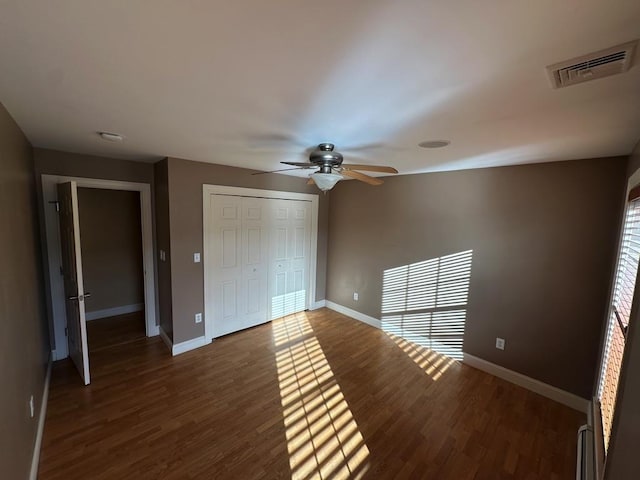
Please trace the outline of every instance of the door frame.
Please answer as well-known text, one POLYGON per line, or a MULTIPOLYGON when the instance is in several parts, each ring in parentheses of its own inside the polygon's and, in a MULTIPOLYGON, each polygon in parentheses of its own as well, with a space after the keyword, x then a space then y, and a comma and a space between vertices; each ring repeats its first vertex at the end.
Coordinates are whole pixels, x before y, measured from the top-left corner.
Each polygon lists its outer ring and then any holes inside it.
POLYGON ((148 337, 159 335, 159 327, 156 323, 155 258, 153 243, 152 205, 151 196, 151 185, 147 183, 140 183, 58 175, 42 174, 41 178, 42 182, 42 196, 44 216, 45 235, 48 269, 47 287, 48 299, 50 303, 55 347, 53 351, 53 361, 68 357, 68 346, 65 333, 66 323, 66 315, 63 284, 59 269, 61 262, 60 235, 56 208, 50 202, 57 202, 57 184, 75 180, 78 188, 89 188, 113 190, 135 191, 140 193, 141 228, 142 239, 144 286, 145 319, 146 333, 148 337))
POLYGON ((257 198, 311 201, 311 238, 309 276, 308 280, 309 290, 306 308, 311 310, 315 304, 316 292, 316 279, 318 232, 318 219, 319 195, 315 194, 256 189, 251 188, 203 184, 203 242, 204 292, 204 320, 205 338, 207 343, 212 341, 213 328, 211 311, 213 312, 213 300, 208 293, 212 280, 210 276, 213 269, 210 259, 208 241, 209 233, 213 225, 209 200, 211 195, 224 195, 257 198))

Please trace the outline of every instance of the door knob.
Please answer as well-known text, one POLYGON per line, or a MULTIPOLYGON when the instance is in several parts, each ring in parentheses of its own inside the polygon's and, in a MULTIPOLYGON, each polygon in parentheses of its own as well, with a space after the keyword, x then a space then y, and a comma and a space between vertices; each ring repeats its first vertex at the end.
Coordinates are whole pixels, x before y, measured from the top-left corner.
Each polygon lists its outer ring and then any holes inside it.
POLYGON ((77 300, 82 301, 86 298, 92 297, 90 292, 88 292, 83 295, 77 296, 70 296, 69 295, 68 300, 77 300))

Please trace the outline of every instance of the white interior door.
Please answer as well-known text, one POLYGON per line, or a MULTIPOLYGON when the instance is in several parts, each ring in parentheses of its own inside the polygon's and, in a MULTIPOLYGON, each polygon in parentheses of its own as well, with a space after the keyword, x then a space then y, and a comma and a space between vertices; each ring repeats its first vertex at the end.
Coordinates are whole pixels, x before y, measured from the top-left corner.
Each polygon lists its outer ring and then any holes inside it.
POLYGON ((221 195, 211 195, 210 199, 213 218, 213 228, 211 234, 211 252, 213 309, 213 338, 267 322, 267 266, 268 242, 266 224, 267 220, 264 199, 221 195))
POLYGON ((291 200, 270 200, 270 267, 269 290, 270 320, 306 310, 309 296, 309 267, 311 236, 311 202, 291 200))
POLYGON ((76 182, 70 182, 58 184, 59 219, 64 287, 69 355, 76 366, 86 386, 90 382, 88 348, 84 298, 88 295, 84 291, 82 272, 77 190, 76 182))

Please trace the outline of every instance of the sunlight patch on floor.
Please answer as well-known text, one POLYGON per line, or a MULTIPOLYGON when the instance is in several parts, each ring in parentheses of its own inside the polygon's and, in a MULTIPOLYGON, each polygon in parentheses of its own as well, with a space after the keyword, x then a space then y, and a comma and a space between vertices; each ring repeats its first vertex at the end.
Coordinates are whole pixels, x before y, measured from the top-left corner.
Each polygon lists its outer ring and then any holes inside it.
POLYGON ((368 468, 369 451, 367 447, 321 347, 305 314, 301 313, 274 321, 272 325, 274 342, 277 348, 276 359, 292 479, 358 479, 363 477, 368 468))
POLYGON ((389 337, 428 375, 434 380, 438 380, 450 367, 456 360, 452 358, 420 345, 411 341, 388 332, 386 332, 389 337))

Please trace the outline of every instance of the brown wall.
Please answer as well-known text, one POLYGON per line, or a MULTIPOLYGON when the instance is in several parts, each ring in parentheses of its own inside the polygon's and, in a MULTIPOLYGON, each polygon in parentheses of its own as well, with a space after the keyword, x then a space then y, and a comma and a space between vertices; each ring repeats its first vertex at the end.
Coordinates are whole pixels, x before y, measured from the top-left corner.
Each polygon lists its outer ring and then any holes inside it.
POLYGON ((28 478, 35 439, 47 364, 49 356, 48 333, 43 303, 44 293, 37 219, 36 196, 32 150, 29 143, 3 106, 0 104, 0 229, 0 321, 3 330, 0 336, 0 382, 2 389, 0 396, 0 461, 2 478, 21 479, 28 478), (36 418, 30 419, 28 404, 30 395, 34 395, 36 418))
MULTIPOLYGON (((194 324, 194 313, 204 312, 203 284, 204 280, 203 263, 195 264, 192 257, 194 252, 203 252, 203 237, 202 184, 237 186, 260 189, 319 194, 317 187, 306 185, 305 179, 282 175, 251 175, 251 170, 171 158, 168 158, 168 178, 170 205, 171 265, 174 342, 178 343, 204 335, 204 324, 194 324)), ((325 298, 324 280, 327 250, 327 227, 329 195, 320 195, 316 299, 320 300, 325 298)))
POLYGON ((142 242, 141 229, 140 196, 139 192, 83 188, 78 189, 83 278, 85 291, 91 292, 91 297, 86 300, 86 308, 88 312, 144 303, 142 242))
MULTIPOLYGON (((638 478, 638 446, 640 442, 640 292, 639 283, 637 280, 634 298, 626 349, 623 362, 623 368, 619 388, 609 453, 606 468, 606 480, 630 480, 638 478)), ((629 162, 629 177, 640 168, 640 141, 633 152, 629 162)))
POLYGON ((168 162, 166 159, 154 164, 155 189, 156 245, 156 260, 158 275, 158 308, 159 324, 168 337, 172 340, 173 336, 171 274, 171 257, 170 238, 169 205, 168 162), (162 249, 166 254, 165 261, 161 260, 159 253, 162 249))
POLYGON ((586 398, 591 396, 598 354, 600 333, 608 294, 625 181, 625 158, 610 158, 406 176, 387 178, 384 185, 374 188, 356 181, 342 182, 332 191, 329 229, 327 299, 376 318, 381 316, 382 273, 386 269, 466 250, 474 250, 464 343, 465 352, 586 398), (502 352, 495 348, 495 337, 506 338, 506 349, 502 352), (359 292, 359 301, 353 301, 353 291, 359 292))
POLYGON ((139 162, 58 151, 38 148, 34 148, 35 169, 38 177, 42 174, 60 175, 111 180, 116 180, 153 184, 153 164, 149 163, 139 162))

